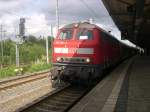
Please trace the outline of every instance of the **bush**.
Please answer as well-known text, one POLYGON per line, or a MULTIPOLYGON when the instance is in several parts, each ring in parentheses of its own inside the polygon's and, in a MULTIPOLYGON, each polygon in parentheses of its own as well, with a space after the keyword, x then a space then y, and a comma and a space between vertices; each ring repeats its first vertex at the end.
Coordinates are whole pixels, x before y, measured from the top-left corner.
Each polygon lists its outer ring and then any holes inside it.
POLYGON ((12 67, 4 68, 0 69, 0 78, 3 78, 11 76, 15 76, 16 75, 15 68, 17 67, 13 66, 10 66, 12 67))
MULTIPOLYGON (((42 64, 35 64, 22 67, 23 71, 21 71, 23 72, 19 71, 24 74, 29 73, 37 72, 49 69, 52 67, 52 64, 40 63, 42 64)), ((14 71, 18 69, 14 66, 10 66, 12 67, 4 68, 0 69, 0 78, 4 78, 14 76, 16 76, 19 72, 14 71)), ((19 70, 22 68, 18 68, 19 70)))
POLYGON ((40 71, 44 70, 49 69, 52 67, 52 64, 40 63, 42 64, 34 64, 29 67, 27 71, 27 72, 31 73, 40 71))

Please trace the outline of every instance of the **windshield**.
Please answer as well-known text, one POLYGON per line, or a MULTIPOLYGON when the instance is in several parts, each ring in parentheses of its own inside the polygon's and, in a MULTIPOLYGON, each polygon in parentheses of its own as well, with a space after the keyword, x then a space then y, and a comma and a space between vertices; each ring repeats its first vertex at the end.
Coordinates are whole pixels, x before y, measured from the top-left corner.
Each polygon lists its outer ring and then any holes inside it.
POLYGON ((80 29, 77 34, 77 38, 80 40, 91 40, 93 38, 93 34, 91 30, 85 29, 80 29))
POLYGON ((59 39, 63 40, 67 40, 72 38, 72 30, 65 30, 61 31, 59 35, 59 39))

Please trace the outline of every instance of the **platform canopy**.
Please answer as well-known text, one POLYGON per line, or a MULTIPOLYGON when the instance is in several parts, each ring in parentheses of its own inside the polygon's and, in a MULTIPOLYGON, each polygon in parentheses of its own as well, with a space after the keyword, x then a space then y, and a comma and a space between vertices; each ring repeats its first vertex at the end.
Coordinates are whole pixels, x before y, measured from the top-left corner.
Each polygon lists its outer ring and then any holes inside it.
POLYGON ((149 45, 150 47, 150 0, 102 0, 104 4, 110 15, 119 29, 120 29, 122 35, 122 39, 128 39, 131 41, 144 48, 150 48, 149 45))

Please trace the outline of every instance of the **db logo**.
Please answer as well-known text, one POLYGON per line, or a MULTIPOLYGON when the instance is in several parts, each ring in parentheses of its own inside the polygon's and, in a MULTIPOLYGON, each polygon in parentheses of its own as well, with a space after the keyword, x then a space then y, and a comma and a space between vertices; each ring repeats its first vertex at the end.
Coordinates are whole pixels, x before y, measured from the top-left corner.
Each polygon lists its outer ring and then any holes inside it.
POLYGON ((69 53, 76 53, 77 52, 77 48, 69 48, 69 53))

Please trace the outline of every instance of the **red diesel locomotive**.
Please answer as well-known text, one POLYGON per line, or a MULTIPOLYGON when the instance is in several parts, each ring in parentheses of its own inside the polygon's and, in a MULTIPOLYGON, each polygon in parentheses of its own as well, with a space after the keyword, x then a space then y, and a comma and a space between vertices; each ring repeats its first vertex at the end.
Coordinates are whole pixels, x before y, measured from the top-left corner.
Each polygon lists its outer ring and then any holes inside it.
POLYGON ((60 29, 53 43, 53 64, 57 69, 51 74, 53 74, 52 78, 53 80, 57 80, 57 79, 69 82, 80 81, 90 81, 100 77, 102 70, 114 65, 118 62, 132 53, 132 48, 124 44, 123 44, 116 39, 109 33, 105 31, 96 25, 88 23, 89 22, 86 22, 82 23, 75 23, 67 25, 60 29))

